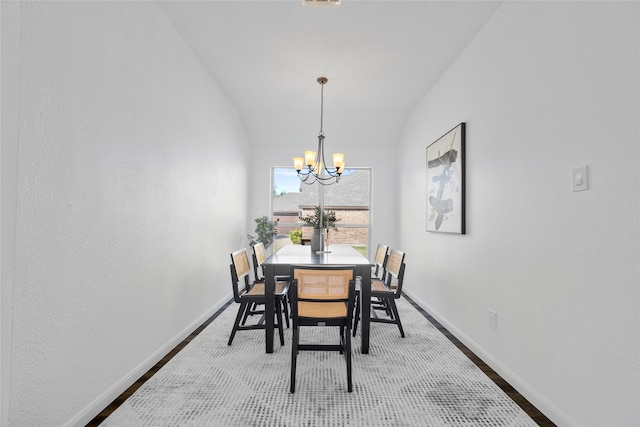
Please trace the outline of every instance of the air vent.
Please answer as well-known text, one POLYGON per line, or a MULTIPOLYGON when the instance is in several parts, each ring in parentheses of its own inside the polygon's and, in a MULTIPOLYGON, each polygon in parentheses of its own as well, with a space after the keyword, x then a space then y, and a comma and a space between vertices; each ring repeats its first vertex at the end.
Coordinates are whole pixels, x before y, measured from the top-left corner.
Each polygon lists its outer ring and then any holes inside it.
POLYGON ((315 6, 337 6, 341 5, 342 1, 343 0, 302 0, 302 4, 304 5, 315 6))

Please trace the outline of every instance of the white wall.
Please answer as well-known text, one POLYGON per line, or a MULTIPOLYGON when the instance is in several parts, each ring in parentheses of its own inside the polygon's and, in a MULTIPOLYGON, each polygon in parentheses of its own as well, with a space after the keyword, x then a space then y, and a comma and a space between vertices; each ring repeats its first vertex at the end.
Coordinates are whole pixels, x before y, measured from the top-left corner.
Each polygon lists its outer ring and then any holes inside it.
POLYGON ((26 2, 12 6, 12 13, 3 14, 2 64, 15 64, 8 75, 3 74, 2 209, 3 250, 2 281, 2 425, 43 425, 84 424, 209 315, 229 296, 228 253, 244 242, 247 206, 248 146, 242 125, 233 106, 153 2, 26 2), (14 260, 5 253, 5 236, 13 237, 14 260), (16 111, 17 120, 4 120, 7 109, 16 111), (19 88, 13 95, 4 91, 8 87, 19 88), (6 26, 10 19, 20 19, 18 24, 6 26))
POLYGON ((401 244, 407 252, 406 289, 560 426, 639 426, 640 272, 640 178, 639 167, 640 125, 640 2, 506 2, 413 113, 402 140, 399 164, 411 164, 425 156, 425 147, 459 122, 467 122, 467 235, 430 234, 425 231, 425 168, 400 169, 400 210, 401 244), (572 192, 569 184, 572 167, 589 165, 589 191, 572 192), (498 328, 489 328, 488 309, 498 312, 498 328))
POLYGON ((0 426, 8 425, 8 399, 10 388, 11 333, 12 329, 11 315, 12 293, 12 280, 14 259, 15 223, 15 197, 17 134, 18 112, 13 106, 18 105, 18 83, 19 67, 16 58, 19 50, 16 41, 20 35, 19 3, 2 2, 0 6, 0 28, 1 34, 0 63, 1 67, 0 106, 1 119, 0 124, 1 140, 0 153, 1 171, 0 226, 1 241, 0 252, 0 364, 0 426))

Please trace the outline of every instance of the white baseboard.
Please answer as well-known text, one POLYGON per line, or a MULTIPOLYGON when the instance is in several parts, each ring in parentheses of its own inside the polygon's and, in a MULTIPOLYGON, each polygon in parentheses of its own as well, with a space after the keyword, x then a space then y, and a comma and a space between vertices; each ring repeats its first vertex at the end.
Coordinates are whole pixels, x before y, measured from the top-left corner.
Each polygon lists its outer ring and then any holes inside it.
POLYGON ((504 365, 491 354, 442 316, 434 309, 425 302, 407 290, 403 289, 403 293, 407 294, 409 298, 426 311, 467 347, 505 380, 547 417, 558 426, 573 426, 578 424, 555 405, 534 389, 530 385, 504 365))
POLYGON ((231 293, 200 316, 169 341, 156 351, 140 364, 91 403, 84 409, 65 424, 65 426, 74 427, 79 427, 84 426, 125 391, 150 369, 154 366, 172 350, 216 312, 226 304, 232 297, 231 293))

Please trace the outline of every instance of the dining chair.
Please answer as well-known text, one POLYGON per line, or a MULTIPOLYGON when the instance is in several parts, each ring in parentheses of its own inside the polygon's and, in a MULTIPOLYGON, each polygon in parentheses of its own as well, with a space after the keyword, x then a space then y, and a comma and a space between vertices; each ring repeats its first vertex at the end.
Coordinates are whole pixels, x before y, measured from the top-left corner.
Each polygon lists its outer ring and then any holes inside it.
MULTIPOLYGON (((231 254, 231 262, 230 267, 232 286, 234 301, 239 304, 238 312, 233 327, 228 343, 228 346, 232 344, 236 332, 240 330, 245 330, 266 329, 265 323, 262 317, 256 324, 245 325, 246 316, 244 315, 256 304, 265 304, 265 287, 264 282, 251 283, 250 278, 251 268, 249 262, 248 254, 246 249, 240 249, 231 254)), ((284 337, 282 323, 282 302, 288 291, 288 282, 284 281, 277 281, 275 288, 275 304, 276 322, 279 333, 281 345, 284 345, 284 337)))
MULTIPOLYGON (((372 270, 372 280, 375 279, 384 280, 389 247, 383 244, 378 244, 375 255, 372 270)), ((359 301, 360 295, 359 282, 357 282, 356 287, 355 310, 354 317, 353 336, 355 337, 360 316, 360 305, 359 301)), ((378 298, 371 303, 377 306, 384 306, 385 301, 378 298)))
MULTIPOLYGON (((254 283, 264 283, 265 277, 262 265, 267 259, 266 251, 263 242, 259 242, 253 245, 253 252, 252 256, 254 268, 254 283)), ((290 328, 289 313, 289 307, 288 296, 285 294, 281 301, 282 307, 287 328, 290 328)), ((245 312, 245 319, 243 319, 243 324, 246 318, 249 314, 261 312, 256 309, 255 305, 245 312)), ((289 276, 275 276, 276 282, 283 281, 289 282, 289 276)))
POLYGON ((294 265, 291 269, 290 296, 293 325, 290 392, 295 394, 297 358, 299 351, 338 351, 344 355, 347 369, 347 391, 352 393, 351 329, 355 291, 355 266, 329 266, 294 265), (301 327, 335 327, 339 328, 339 344, 300 342, 301 327))
MULTIPOLYGON (((382 317, 369 313, 370 318, 370 322, 386 323, 397 324, 402 338, 406 336, 405 335, 395 301, 401 297, 404 273, 405 269, 405 253, 399 250, 391 249, 386 263, 385 278, 383 279, 372 278, 371 283, 371 299, 375 298, 383 304, 371 304, 371 310, 384 310, 387 317, 382 317)), ((358 317, 355 317, 353 335, 355 336, 358 323, 358 317)))

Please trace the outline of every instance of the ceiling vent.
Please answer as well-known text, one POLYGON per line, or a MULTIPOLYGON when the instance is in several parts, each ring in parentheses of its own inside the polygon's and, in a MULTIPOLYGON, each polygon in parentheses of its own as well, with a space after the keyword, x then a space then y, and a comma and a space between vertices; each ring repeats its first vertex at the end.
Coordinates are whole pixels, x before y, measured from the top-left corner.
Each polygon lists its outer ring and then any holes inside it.
POLYGON ((341 5, 342 1, 343 0, 302 0, 302 4, 304 5, 315 6, 337 6, 341 5))

